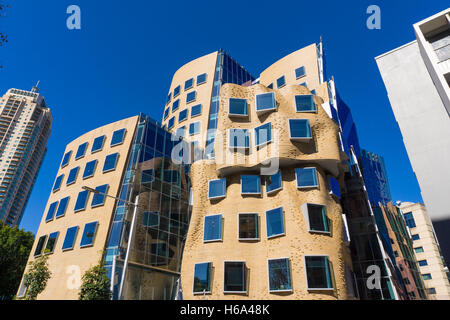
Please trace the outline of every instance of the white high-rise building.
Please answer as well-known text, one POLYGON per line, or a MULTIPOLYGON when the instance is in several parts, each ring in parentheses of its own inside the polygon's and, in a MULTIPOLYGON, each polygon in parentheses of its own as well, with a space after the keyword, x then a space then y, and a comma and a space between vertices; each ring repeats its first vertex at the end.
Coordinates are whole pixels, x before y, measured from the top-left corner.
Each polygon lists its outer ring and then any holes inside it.
POLYGON ((10 226, 19 225, 27 202, 46 152, 46 146, 51 131, 52 117, 50 111, 47 107, 43 96, 38 93, 38 89, 35 87, 30 91, 15 89, 10 89, 0 99, 0 220, 10 226))

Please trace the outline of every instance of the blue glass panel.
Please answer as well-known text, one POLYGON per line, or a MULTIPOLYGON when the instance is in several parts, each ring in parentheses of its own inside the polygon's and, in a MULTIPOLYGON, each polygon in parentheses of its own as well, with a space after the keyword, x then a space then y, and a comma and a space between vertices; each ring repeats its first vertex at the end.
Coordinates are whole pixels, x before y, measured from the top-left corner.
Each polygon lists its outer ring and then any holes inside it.
POLYGON ((427 266, 428 265, 427 260, 422 260, 418 261, 419 266, 427 266))
POLYGON ((202 105, 200 104, 196 105, 191 107, 191 118, 199 115, 202 113, 202 105))
POLYGON ((78 167, 71 169, 68 176, 67 180, 66 185, 69 185, 75 182, 80 168, 78 167))
POLYGON ((271 123, 267 123, 263 125, 256 128, 255 129, 255 144, 256 146, 260 146, 272 141, 271 128, 271 123))
POLYGON ((250 144, 250 135, 248 130, 246 129, 229 129, 229 147, 232 148, 249 148, 250 144))
POLYGON ((173 96, 174 98, 178 96, 180 93, 180 85, 179 85, 174 89, 173 96))
POLYGON ((56 218, 64 216, 66 211, 67 207, 70 197, 66 197, 62 199, 61 198, 58 209, 56 213, 56 218))
POLYGON ((102 150, 106 136, 104 135, 96 138, 95 137, 93 144, 92 143, 91 153, 102 150))
POLYGON ((247 116, 248 114, 248 109, 247 100, 245 99, 230 98, 229 101, 229 113, 230 115, 247 116))
POLYGON ((311 130, 308 119, 290 119, 289 122, 291 139, 308 139, 312 137, 311 130))
POLYGON ((122 129, 115 131, 113 134, 110 147, 123 143, 126 131, 125 129, 122 129))
POLYGON ((212 263, 201 263, 199 264, 195 264, 194 273, 194 282, 193 293, 203 293, 203 292, 207 293, 211 291, 210 284, 211 286, 211 271, 212 263))
POLYGON ((94 160, 87 163, 86 164, 85 169, 83 175, 83 179, 85 179, 93 176, 96 168, 97 162, 97 160, 94 160))
POLYGON ((199 85, 206 82, 207 75, 208 74, 204 73, 197 76, 197 85, 199 85))
POLYGON ((225 197, 226 195, 226 179, 219 179, 217 180, 213 180, 209 181, 209 185, 208 198, 216 198, 225 197))
POLYGON ((83 210, 86 208, 87 203, 89 195, 90 192, 86 190, 79 192, 75 206, 74 211, 75 212, 83 210))
POLYGON ((171 108, 167 107, 164 112, 164 118, 162 119, 166 120, 169 115, 170 109, 171 108))
POLYGON ((404 214, 404 217, 406 225, 410 228, 415 228, 416 226, 415 220, 413 215, 412 212, 409 212, 404 214))
POLYGON ((269 193, 278 190, 282 188, 282 180, 281 171, 277 171, 279 172, 275 174, 266 178, 266 192, 269 193))
POLYGON ((115 170, 119 154, 117 153, 113 153, 115 154, 108 155, 105 159, 104 165, 103 168, 103 173, 110 171, 115 170))
POLYGON ((175 117, 173 115, 173 117, 169 119, 168 126, 167 128, 170 129, 174 126, 175 121, 175 117))
POLYGON ((188 93, 186 97, 186 103, 189 103, 195 100, 196 98, 196 91, 191 91, 193 92, 188 93))
POLYGON ((277 87, 279 88, 283 87, 286 83, 285 81, 285 77, 283 76, 281 76, 281 77, 277 79, 277 87))
POLYGON ((211 216, 205 216, 204 221, 204 241, 214 241, 221 240, 222 238, 222 215, 215 215, 211 216))
POLYGON ((172 108, 172 112, 176 111, 179 107, 179 99, 177 99, 177 100, 173 102, 172 108))
POLYGON ((267 235, 268 238, 284 234, 284 230, 283 211, 282 207, 274 209, 273 209, 266 212, 267 235))
POLYGON ((338 197, 340 197, 341 196, 340 189, 338 181, 334 178, 333 177, 329 177, 330 188, 332 193, 338 197))
POLYGON ((185 109, 181 111, 180 110, 178 122, 180 123, 181 122, 187 119, 188 115, 188 109, 185 109))
POLYGON ((413 241, 418 240, 420 239, 420 235, 418 234, 414 234, 413 236, 412 234, 412 239, 413 241))
POLYGON ((94 193, 91 205, 92 208, 103 205, 105 201, 105 193, 106 195, 109 187, 108 183, 104 185, 102 185, 95 188, 95 190, 99 192, 100 193, 94 193))
POLYGON ((268 260, 269 277, 269 291, 288 291, 292 290, 289 260, 290 259, 285 258, 281 259, 268 260))
POLYGON ((193 122, 195 123, 191 123, 189 127, 189 134, 191 135, 198 134, 200 131, 200 122, 193 122))
POLYGON ((299 188, 312 187, 316 187, 318 186, 317 173, 316 168, 296 168, 295 170, 297 183, 297 187, 299 188))
POLYGON ((297 68, 295 71, 296 79, 297 79, 306 75, 305 69, 306 68, 302 66, 302 67, 297 68))
POLYGON ((58 201, 51 203, 48 210, 46 218, 46 222, 53 220, 56 210, 56 209, 58 205, 58 201))
POLYGON ((64 175, 63 174, 59 176, 58 176, 55 181, 54 186, 52 191, 54 192, 59 190, 61 186, 64 175))
POLYGON ((59 233, 60 232, 54 232, 50 234, 48 238, 45 250, 44 249, 44 254, 47 253, 53 253, 59 233))
POLYGON ((84 247, 93 245, 95 237, 96 232, 97 230, 98 222, 93 222, 85 225, 81 241, 80 246, 80 247, 84 247))
POLYGON ((187 90, 193 87, 193 78, 186 80, 185 83, 184 90, 187 90))
POLYGON ((75 226, 67 229, 65 238, 63 244, 62 249, 63 251, 73 249, 77 233, 79 228, 78 226, 75 226))
POLYGON ((64 156, 61 164, 61 168, 65 167, 69 162, 71 154, 72 154, 72 151, 67 152, 64 156))
POLYGON ((273 89, 273 83, 270 83, 267 87, 267 88, 272 89, 273 89))
POLYGON ((261 194, 261 183, 260 176, 256 175, 241 175, 241 193, 244 194, 261 194))
POLYGON ((276 103, 275 96, 273 92, 269 92, 269 93, 260 94, 256 95, 256 110, 259 111, 275 110, 276 108, 276 103))
POLYGON ((76 160, 83 157, 85 154, 87 149, 88 143, 86 142, 82 144, 78 147, 78 148, 75 158, 76 160))
POLYGON ((314 102, 314 98, 313 95, 297 95, 295 96, 296 110, 298 112, 315 112, 316 110, 316 106, 314 102))
POLYGON ((40 237, 34 253, 34 257, 36 257, 40 255, 42 253, 46 239, 47 239, 47 235, 44 235, 40 237))

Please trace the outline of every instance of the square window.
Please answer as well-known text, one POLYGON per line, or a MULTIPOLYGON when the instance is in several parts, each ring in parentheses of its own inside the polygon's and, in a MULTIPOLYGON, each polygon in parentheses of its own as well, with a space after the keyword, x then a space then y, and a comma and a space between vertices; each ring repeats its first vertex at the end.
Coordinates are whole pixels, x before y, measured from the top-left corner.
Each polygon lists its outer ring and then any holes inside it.
POLYGON ((418 248, 414 248, 414 250, 416 253, 420 253, 424 252, 424 251, 423 247, 416 247, 418 248))
POLYGON ((63 251, 65 251, 73 249, 77 233, 78 233, 79 226, 75 226, 67 229, 65 238, 63 243, 62 250, 63 251))
POLYGON ((315 112, 317 111, 316 106, 314 100, 314 96, 312 95, 295 95, 295 100, 296 112, 315 112))
POLYGON ((174 89, 173 96, 174 98, 178 96, 180 93, 180 85, 179 85, 174 89))
POLYGON ((148 227, 152 227, 157 228, 160 224, 160 213, 157 211, 153 211, 155 212, 144 212, 142 216, 142 225, 148 227))
POLYGON ((210 180, 209 183, 208 195, 208 199, 212 199, 225 198, 226 196, 226 179, 218 179, 216 180, 210 180))
POLYGON ((54 252, 54 250, 59 233, 60 232, 54 232, 49 235, 46 246, 44 252, 44 254, 50 254, 54 252))
POLYGON ((286 83, 285 81, 285 77, 283 76, 281 76, 281 77, 277 79, 277 87, 280 88, 284 87, 286 83))
POLYGON ((84 247, 92 246, 94 242, 95 237, 98 225, 98 222, 93 222, 85 225, 80 245, 81 248, 84 247))
POLYGON ((289 259, 285 258, 279 259, 269 259, 268 262, 269 286, 269 292, 281 292, 292 291, 291 281, 290 266, 289 259))
POLYGON ((419 266, 427 266, 428 265, 427 260, 422 260, 418 261, 419 266))
POLYGON ((194 82, 193 78, 189 79, 185 81, 184 89, 185 91, 193 87, 193 80, 194 82))
POLYGON ((125 129, 121 129, 114 132, 112 137, 111 144, 110 146, 112 147, 123 143, 126 131, 125 129))
POLYGON ((48 210, 46 217, 46 222, 53 220, 56 210, 56 209, 58 205, 58 201, 51 203, 48 210))
POLYGON ((93 198, 91 204, 91 208, 93 208, 104 205, 105 199, 109 186, 108 184, 107 184, 96 187, 95 190, 100 193, 94 193, 93 198))
POLYGON ((173 117, 169 119, 168 126, 167 128, 170 130, 174 125, 175 121, 175 116, 173 116, 173 117))
POLYGON ((305 67, 303 66, 301 67, 300 67, 296 69, 295 68, 295 73, 296 79, 298 79, 306 75, 305 67))
POLYGON ((67 208, 70 197, 66 197, 60 200, 58 208, 56 214, 56 218, 58 218, 64 216, 67 208))
POLYGON ((58 176, 55 181, 54 186, 52 191, 55 192, 59 190, 60 190, 60 189, 64 175, 63 173, 62 175, 58 176))
POLYGON ((247 100, 245 99, 229 98, 229 115, 232 116, 247 117, 248 115, 248 107, 247 100))
POLYGON ((42 254, 42 253, 46 239, 47 239, 47 235, 44 235, 39 238, 34 254, 34 257, 36 257, 42 254))
POLYGON ((193 92, 188 93, 186 97, 186 103, 188 103, 192 102, 196 100, 196 91, 191 91, 193 92))
POLYGON ((85 154, 87 149, 88 143, 86 142, 82 144, 78 147, 78 148, 75 158, 75 160, 77 160, 83 157, 84 157, 85 154))
POLYGON ((204 217, 204 242, 222 241, 222 216, 220 213, 219 215, 215 215, 207 216, 204 217))
POLYGON ((312 139, 312 135, 310 126, 309 121, 308 119, 289 119, 290 137, 291 140, 294 140, 303 141, 312 139))
POLYGON ((68 165, 72 152, 73 151, 70 151, 66 153, 65 154, 62 161, 61 166, 61 168, 63 168, 67 165, 68 165))
POLYGON ((278 190, 282 189, 282 180, 281 171, 278 171, 276 174, 269 176, 266 177, 266 193, 269 194, 278 190))
POLYGON ((412 240, 415 241, 420 239, 420 235, 419 234, 415 234, 413 235, 412 236, 412 240))
POLYGON ((188 109, 183 109, 185 110, 180 111, 179 116, 178 123, 182 123, 181 122, 186 120, 188 116, 188 109))
POLYGON ((254 129, 255 133, 255 146, 258 147, 262 146, 272 141, 271 122, 264 124, 254 129))
POLYGON ((332 277, 331 273, 331 269, 329 261, 328 256, 305 256, 305 263, 307 278, 307 290, 333 290, 332 277))
POLYGON ((197 76, 197 86, 206 82, 207 76, 207 75, 208 74, 204 73, 197 76))
POLYGON ((191 107, 191 118, 201 115, 202 111, 202 105, 200 104, 196 105, 191 107))
POLYGON ((115 154, 111 154, 106 157, 105 160, 103 168, 103 173, 104 173, 115 170, 116 168, 117 162, 119 155, 119 153, 113 153, 115 154))
POLYGON ((241 149, 245 149, 249 148, 250 135, 248 129, 229 129, 228 133, 229 148, 241 149))
POLYGON ((86 179, 91 177, 94 175, 97 163, 97 160, 93 160, 87 163, 86 162, 85 169, 83 175, 83 179, 86 179))
POLYGON ((170 92, 167 97, 167 99, 166 104, 170 102, 172 97, 172 93, 170 92))
POLYGON ((86 207, 90 192, 88 190, 84 190, 84 191, 79 192, 76 202, 74 210, 74 212, 78 212, 86 209, 86 207))
POLYGON ((256 194, 260 195, 261 193, 261 181, 260 176, 256 175, 241 175, 241 194, 256 194))
POLYGON ((174 134, 178 137, 184 137, 186 132, 186 126, 181 126, 183 127, 179 127, 176 131, 176 134, 174 134))
POLYGON ((318 183, 317 172, 316 168, 312 167, 310 168, 296 168, 295 171, 297 184, 297 188, 313 188, 318 187, 318 183))
POLYGON ((189 125, 189 135, 193 135, 201 133, 200 132, 200 122, 198 121, 199 122, 194 122, 189 125))
POLYGON ((104 142, 106 137, 105 138, 105 135, 95 138, 91 149, 91 154, 102 150, 103 148, 104 142))
POLYGON ((171 108, 167 107, 164 112, 164 115, 163 120, 166 120, 169 115, 170 109, 171 108))
POLYGON ((422 274, 423 280, 431 280, 432 278, 431 274, 429 273, 425 274, 422 274))
POLYGON ((179 99, 177 99, 177 100, 173 102, 172 109, 172 113, 178 109, 179 107, 179 99))
POLYGON ((269 111, 276 110, 276 103, 275 96, 274 92, 268 92, 270 93, 257 94, 256 97, 256 111, 259 112, 264 112, 269 111))
POLYGON ((238 217, 239 221, 239 240, 259 240, 259 218, 257 213, 239 213, 238 217))
POLYGON ((246 293, 246 284, 247 272, 245 262, 234 262, 224 261, 224 293, 246 293))
POLYGON ((70 185, 74 183, 75 183, 78 173, 80 168, 78 167, 71 169, 68 176, 67 180, 66 185, 70 185))
POLYGON ((281 207, 267 211, 266 212, 267 237, 270 238, 280 236, 285 234, 284 227, 283 209, 284 208, 281 207))
POLYGON ((408 213, 404 213, 404 217, 406 225, 410 228, 415 228, 416 226, 416 224, 412 212, 406 212, 408 213))
POLYGON ((329 224, 329 219, 328 219, 325 206, 316 204, 307 203, 302 205, 302 210, 309 232, 327 233, 328 234, 330 233, 329 224))
POLYGON ((202 294, 211 293, 211 277, 212 263, 208 262, 207 263, 203 263, 195 264, 194 273, 194 280, 193 293, 196 294, 202 294))

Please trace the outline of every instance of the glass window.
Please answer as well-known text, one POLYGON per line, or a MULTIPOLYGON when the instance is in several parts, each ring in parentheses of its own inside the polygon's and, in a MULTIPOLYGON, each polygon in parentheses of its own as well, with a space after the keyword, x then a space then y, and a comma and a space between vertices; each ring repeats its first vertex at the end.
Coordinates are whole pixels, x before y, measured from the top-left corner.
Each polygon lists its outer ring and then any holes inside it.
POLYGON ((188 93, 186 97, 186 103, 189 103, 196 100, 196 91, 191 91, 193 92, 188 93))
POLYGON ((192 78, 190 79, 189 79, 185 81, 184 90, 187 90, 193 87, 193 78, 192 78))
POLYGON ((273 83, 270 83, 267 87, 267 88, 272 89, 273 89, 273 83))
POLYGON ((102 150, 103 148, 104 143, 106 136, 105 138, 105 134, 94 139, 94 141, 92 145, 91 152, 92 153, 94 153, 102 150))
POLYGON ((308 290, 322 290, 333 289, 331 270, 329 261, 327 256, 305 256, 305 263, 307 278, 307 286, 308 290))
POLYGON ((59 232, 54 232, 50 234, 47 241, 46 247, 44 251, 45 254, 49 254, 54 252, 54 247, 55 249, 57 239, 59 234, 59 232))
POLYGON ((67 208, 70 197, 66 197, 60 200, 58 208, 56 214, 56 218, 58 218, 64 216, 67 208))
POLYGON ((175 116, 174 116, 170 118, 168 124, 168 129, 170 129, 174 126, 175 120, 175 116))
POLYGON ((423 247, 416 247, 418 248, 414 248, 414 250, 416 253, 420 253, 424 252, 424 251, 423 247))
POLYGON ((144 212, 142 216, 143 221, 142 222, 143 225, 147 227, 158 227, 160 224, 160 214, 158 211, 154 211, 152 212, 144 212))
POLYGON ((436 289, 434 288, 428 288, 428 294, 436 294, 436 289))
POLYGON ((261 194, 261 180, 259 175, 241 175, 241 193, 244 194, 261 194))
POLYGON ((300 67, 296 69, 295 70, 296 79, 300 78, 306 75, 305 67, 303 66, 301 67, 300 67))
POLYGON ((181 122, 186 120, 188 116, 188 109, 185 109, 181 111, 180 110, 178 122, 181 123, 181 122))
POLYGON ((292 291, 291 281, 290 266, 289 259, 285 258, 279 259, 272 259, 268 260, 269 287, 269 292, 288 291, 292 291))
POLYGON ((100 193, 94 193, 93 198, 91 204, 91 208, 92 208, 104 205, 105 199, 109 186, 108 184, 104 184, 106 185, 102 185, 95 188, 95 190, 99 192, 100 193))
POLYGON ((224 262, 224 292, 237 293, 242 293, 246 292, 246 280, 247 274, 245 262, 224 262))
POLYGON ((340 193, 340 189, 338 181, 334 178, 330 176, 328 177, 329 183, 330 193, 335 195, 336 196, 340 198, 341 194, 340 193))
POLYGON ((44 235, 39 238, 34 254, 34 257, 40 256, 42 252, 44 247, 45 242, 47 238, 47 235, 44 235))
POLYGON ((285 86, 286 82, 285 83, 285 78, 286 77, 282 76, 281 77, 277 79, 277 87, 280 88, 284 86, 285 86))
POLYGON ((118 130, 114 132, 112 137, 110 147, 115 146, 120 144, 123 143, 126 131, 124 128, 119 130, 118 130))
POLYGON ((85 179, 93 176, 94 175, 97 163, 97 160, 93 160, 87 163, 86 163, 83 175, 83 179, 85 179))
POLYGON ((222 239, 222 216, 220 213, 219 215, 215 215, 207 216, 204 217, 204 242, 219 241, 223 240, 222 239))
POLYGON ((79 228, 78 226, 75 226, 67 229, 65 238, 63 243, 62 250, 64 251, 68 250, 73 249, 77 233, 79 228))
POLYGON ((271 127, 271 123, 270 122, 255 128, 255 146, 259 147, 264 145, 272 141, 271 127))
POLYGON ((420 235, 418 234, 414 234, 413 236, 412 234, 412 239, 413 241, 418 240, 420 239, 420 235))
POLYGON ((431 280, 432 278, 431 274, 429 273, 425 274, 422 274, 423 280, 431 280))
POLYGON ((81 240, 80 247, 84 247, 91 246, 93 245, 97 229, 98 223, 99 222, 93 222, 85 225, 81 240))
POLYGON ((205 73, 198 75, 197 78, 197 85, 199 85, 205 83, 207 78, 207 74, 205 73))
POLYGON ((229 146, 230 148, 243 149, 249 148, 249 144, 250 138, 248 129, 229 129, 229 146))
POLYGON ((193 135, 201 133, 200 132, 200 122, 198 121, 199 122, 194 122, 189 125, 189 135, 193 135))
POLYGON ((119 155, 119 153, 115 153, 107 156, 106 156, 103 168, 103 173, 115 170, 116 168, 117 162, 119 155))
POLYGON ((174 89, 173 96, 174 98, 178 96, 180 93, 180 85, 179 85, 174 89))
POLYGON ((314 100, 314 96, 312 95, 295 95, 295 98, 296 112, 315 112, 317 111, 316 106, 314 100))
POLYGON ((55 181, 53 189, 53 192, 55 192, 59 190, 61 186, 64 175, 63 173, 62 175, 58 176, 55 181))
POLYGON ((281 207, 267 211, 266 212, 267 237, 269 238, 278 236, 286 234, 285 233, 284 228, 283 213, 283 209, 284 208, 281 207))
POLYGON ((296 168, 295 170, 297 185, 298 188, 307 188, 318 187, 318 183, 317 174, 316 168, 296 168))
POLYGON ((71 169, 68 176, 66 184, 67 185, 73 184, 75 182, 80 168, 78 167, 71 169))
POLYGON ((312 135, 310 126, 309 121, 308 119, 289 119, 290 137, 291 140, 300 140, 311 139, 312 135))
POLYGON ((224 198, 226 195, 226 179, 218 179, 216 180, 210 180, 209 183, 208 197, 209 199, 220 198, 224 198))
POLYGON ((46 217, 46 222, 53 220, 56 210, 56 209, 58 205, 58 201, 57 201, 50 204, 46 217))
POLYGON ((266 176, 266 193, 269 194, 278 190, 282 189, 282 180, 281 171, 279 171, 275 174, 270 176, 266 176))
POLYGON ((183 127, 179 127, 176 131, 176 136, 179 137, 184 137, 186 132, 186 126, 181 126, 183 127))
POLYGON ((259 221, 258 214, 256 213, 240 213, 238 217, 239 219, 239 240, 259 240, 259 221))
POLYGON ((307 88, 308 86, 307 87, 307 82, 303 82, 298 85, 303 86, 307 88))
POLYGON ((427 266, 428 265, 427 260, 422 260, 418 261, 419 266, 427 266))
POLYGON ((256 111, 258 112, 262 112, 267 111, 276 110, 276 104, 275 95, 272 91, 268 93, 258 94, 256 96, 256 111))
POLYGON ((172 97, 172 93, 170 91, 169 94, 168 93, 166 104, 170 102, 172 97))
POLYGON ((84 157, 85 154, 87 149, 88 143, 86 142, 82 144, 78 147, 78 148, 75 158, 75 160, 79 159, 83 157, 84 157))
POLYGON ((170 109, 171 108, 167 107, 164 112, 164 118, 162 119, 166 120, 169 115, 170 109))
POLYGON ((200 104, 196 105, 191 107, 191 118, 193 118, 193 117, 201 115, 202 111, 202 105, 200 104))
POLYGON ((203 263, 195 264, 194 273, 194 280, 193 293, 196 294, 210 293, 211 291, 211 275, 212 263, 208 262, 210 263, 203 263))
POLYGON ((86 207, 90 192, 88 190, 84 190, 80 192, 79 193, 76 202, 74 210, 74 212, 76 212, 84 210, 86 207))
POLYGON ((410 228, 415 228, 416 226, 416 224, 412 212, 409 212, 404 214, 404 217, 406 225, 410 228))
POLYGON ((72 151, 68 151, 64 156, 61 164, 61 168, 66 167, 64 166, 68 165, 72 151))
POLYGON ((314 88, 312 91, 311 89, 311 94, 314 95, 316 95, 316 91, 314 88))
POLYGON ((177 99, 177 100, 173 102, 172 108, 172 112, 176 111, 179 107, 179 99, 177 99))
POLYGON ((244 117, 248 116, 248 107, 247 100, 245 99, 229 98, 229 115, 236 116, 244 116, 244 117))
POLYGON ((302 206, 302 211, 304 212, 308 227, 310 232, 319 232, 328 233, 330 232, 329 225, 329 219, 328 219, 325 206, 321 205, 307 203, 302 206))

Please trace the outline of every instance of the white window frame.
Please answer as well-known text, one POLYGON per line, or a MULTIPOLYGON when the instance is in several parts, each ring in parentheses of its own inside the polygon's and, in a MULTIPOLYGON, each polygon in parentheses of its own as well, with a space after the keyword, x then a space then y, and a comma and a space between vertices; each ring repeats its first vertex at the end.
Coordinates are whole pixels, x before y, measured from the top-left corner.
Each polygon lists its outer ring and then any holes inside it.
POLYGON ((270 239, 278 237, 285 236, 286 234, 285 214, 285 212, 282 206, 278 207, 271 209, 265 211, 266 225, 266 235, 267 239, 270 239), (282 208, 280 209, 282 210, 283 228, 283 233, 269 236, 267 233, 268 230, 267 229, 268 225, 267 220, 267 212, 270 211, 271 211, 282 208))
POLYGON ((216 181, 220 181, 224 179, 210 179, 212 180, 208 180, 208 197, 209 200, 214 199, 221 199, 226 198, 227 187, 226 184, 226 178, 225 181, 225 195, 221 196, 217 196, 211 197, 209 196, 210 194, 210 182, 216 181))
POLYGON ((280 257, 278 258, 271 258, 267 259, 267 269, 268 273, 267 276, 268 286, 268 290, 269 294, 274 293, 284 293, 293 292, 292 285, 292 280, 291 263, 289 258, 287 257, 280 257), (291 289, 281 290, 271 290, 270 287, 270 272, 269 261, 277 260, 281 260, 282 259, 287 259, 289 262, 289 271, 290 275, 291 289))
POLYGON ((254 128, 255 143, 255 147, 260 148, 258 147, 262 147, 272 142, 273 141, 272 126, 272 122, 268 122, 254 128), (270 124, 270 140, 268 140, 262 143, 258 144, 257 143, 257 129, 267 125, 268 124, 270 124))
POLYGON ((212 285, 212 276, 213 262, 211 261, 206 261, 204 262, 200 262, 194 263, 193 278, 191 279, 195 279, 195 266, 198 264, 204 264, 208 263, 211 264, 210 277, 210 289, 209 291, 195 292, 194 289, 194 281, 193 284, 192 291, 193 295, 200 295, 207 294, 211 294, 212 290, 211 291, 212 285))
POLYGON ((246 150, 250 148, 250 140, 251 138, 250 131, 249 129, 241 128, 229 128, 227 131, 228 148, 230 149, 237 150, 246 150), (248 134, 249 145, 247 146, 232 146, 231 143, 231 130, 246 130, 248 134))
POLYGON ((259 175, 253 175, 249 174, 245 176, 255 176, 259 178, 259 186, 260 190, 259 194, 258 192, 252 193, 254 192, 243 192, 243 188, 242 177, 243 175, 240 176, 241 191, 241 195, 262 195, 262 189, 261 176, 259 175))
POLYGON ((276 174, 281 173, 280 177, 281 179, 280 187, 276 189, 270 190, 272 191, 267 191, 267 178, 271 176, 266 176, 265 180, 265 184, 266 194, 268 195, 276 192, 283 189, 283 182, 281 169, 280 168, 276 174))
POLYGON ((299 118, 289 118, 288 120, 289 136, 290 140, 300 142, 307 142, 312 140, 313 138, 313 131, 309 119, 299 118), (310 131, 311 133, 311 137, 292 137, 291 130, 291 125, 290 120, 306 120, 309 126, 310 131))
POLYGON ((223 221, 224 219, 222 214, 220 213, 216 214, 205 215, 203 218, 203 243, 219 242, 223 242, 223 232, 224 226, 223 221), (209 217, 214 217, 216 216, 220 216, 221 218, 221 230, 220 239, 217 239, 205 240, 205 234, 206 218, 209 217))
POLYGON ((248 118, 249 116, 249 104, 247 100, 248 99, 242 98, 241 98, 232 97, 228 98, 228 114, 230 118, 248 118), (231 104, 230 100, 233 99, 245 100, 246 104, 246 108, 247 114, 239 114, 233 113, 230 111, 231 105, 231 104))
POLYGON ((277 103, 276 99, 275 92, 271 91, 270 92, 266 92, 257 94, 255 94, 255 107, 257 114, 262 114, 267 112, 276 111, 277 111, 277 103), (258 111, 258 106, 257 97, 261 95, 265 95, 267 94, 272 94, 273 98, 275 102, 275 104, 274 108, 259 110, 258 111))
POLYGON ((309 189, 316 188, 320 190, 320 188, 319 177, 318 172, 316 167, 301 167, 299 168, 295 168, 294 171, 295 175, 295 182, 298 190, 299 189, 309 189), (295 170, 296 169, 315 169, 317 184, 318 185, 302 186, 298 186, 298 183, 297 170, 295 170))
POLYGON ((321 206, 325 208, 325 215, 327 219, 329 219, 328 214, 327 206, 322 204, 308 202, 303 204, 302 204, 301 208, 306 224, 309 233, 331 235, 331 225, 326 220, 327 225, 330 230, 330 231, 311 230, 310 221, 309 217, 308 204, 310 205, 321 206))
POLYGON ((294 102, 293 104, 295 109, 295 113, 307 113, 316 114, 318 113, 318 109, 316 104, 314 100, 314 95, 312 94, 295 94, 293 98, 294 102), (313 98, 313 102, 315 110, 311 111, 299 111, 297 110, 297 106, 296 97, 298 96, 311 96, 313 98))

